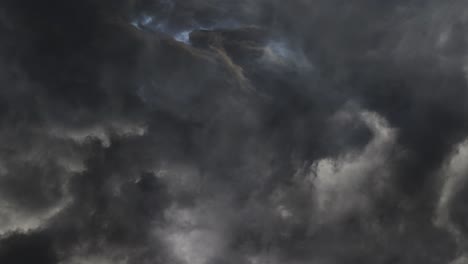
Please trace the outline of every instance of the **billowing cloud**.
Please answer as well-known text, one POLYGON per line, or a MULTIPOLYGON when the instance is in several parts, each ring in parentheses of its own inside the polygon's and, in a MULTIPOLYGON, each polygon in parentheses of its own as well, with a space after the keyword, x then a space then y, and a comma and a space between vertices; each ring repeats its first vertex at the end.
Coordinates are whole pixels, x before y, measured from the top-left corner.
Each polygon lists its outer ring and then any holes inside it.
POLYGON ((468 249, 466 220, 468 111, 466 37, 468 4, 463 1, 409 1, 267 0, 103 0, 63 1, 3 0, 0 9, 0 263, 77 264, 100 263, 135 264, 294 263, 386 263, 465 263, 468 249))

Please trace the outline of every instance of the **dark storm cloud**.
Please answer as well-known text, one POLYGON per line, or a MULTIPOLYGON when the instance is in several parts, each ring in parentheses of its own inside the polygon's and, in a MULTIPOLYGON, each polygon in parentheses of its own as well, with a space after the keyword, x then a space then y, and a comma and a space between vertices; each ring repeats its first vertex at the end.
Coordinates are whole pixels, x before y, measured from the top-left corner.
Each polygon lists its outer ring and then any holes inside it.
POLYGON ((0 254, 0 263, 89 264, 178 263, 182 264, 239 263, 464 263, 466 259, 466 215, 463 202, 465 195, 467 117, 466 50, 466 4, 462 1, 299 1, 227 0, 55 1, 4 0, 0 5, 0 254))

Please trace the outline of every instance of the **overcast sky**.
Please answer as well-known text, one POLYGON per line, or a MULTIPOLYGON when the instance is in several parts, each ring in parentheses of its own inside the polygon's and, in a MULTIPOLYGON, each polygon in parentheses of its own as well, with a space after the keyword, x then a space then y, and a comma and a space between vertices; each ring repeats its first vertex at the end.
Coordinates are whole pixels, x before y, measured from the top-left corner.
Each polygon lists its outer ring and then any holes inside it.
POLYGON ((460 0, 347 0, 68 0, 1 0, 0 5, 0 264, 431 264, 468 264, 468 54, 468 2, 460 0))

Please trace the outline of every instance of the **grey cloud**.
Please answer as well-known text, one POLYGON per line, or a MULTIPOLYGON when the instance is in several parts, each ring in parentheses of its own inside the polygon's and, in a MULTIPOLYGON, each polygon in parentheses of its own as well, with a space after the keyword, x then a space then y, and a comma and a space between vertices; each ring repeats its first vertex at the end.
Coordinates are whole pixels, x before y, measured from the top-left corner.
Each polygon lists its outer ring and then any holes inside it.
POLYGON ((99 263, 137 264, 156 263, 193 264, 233 263, 257 264, 270 263, 462 263, 466 260, 465 143, 468 134, 465 33, 467 18, 465 1, 320 1, 208 0, 60 1, 4 0, 0 5, 0 238, 0 263, 76 264, 99 263))

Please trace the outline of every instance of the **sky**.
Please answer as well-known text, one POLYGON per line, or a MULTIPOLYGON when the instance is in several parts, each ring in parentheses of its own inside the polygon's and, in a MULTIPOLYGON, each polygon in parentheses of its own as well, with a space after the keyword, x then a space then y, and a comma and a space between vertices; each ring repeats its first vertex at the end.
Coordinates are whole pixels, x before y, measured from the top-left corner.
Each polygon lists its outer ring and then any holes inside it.
POLYGON ((351 0, 79 0, 2 0, 0 9, 0 264, 436 264, 468 264, 468 98, 468 2, 459 0, 351 0))

